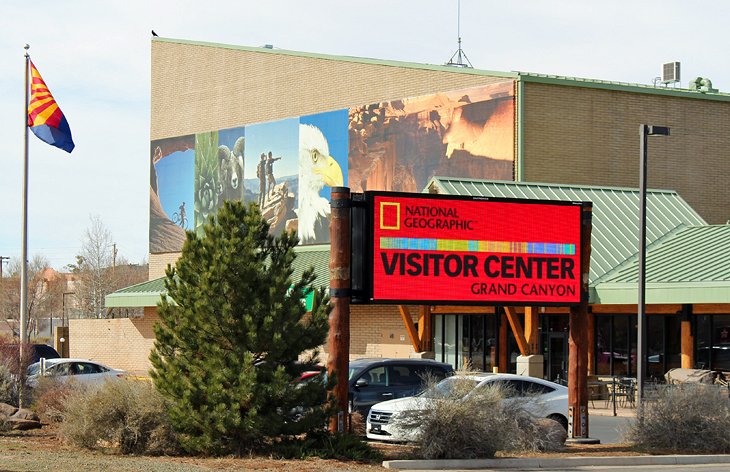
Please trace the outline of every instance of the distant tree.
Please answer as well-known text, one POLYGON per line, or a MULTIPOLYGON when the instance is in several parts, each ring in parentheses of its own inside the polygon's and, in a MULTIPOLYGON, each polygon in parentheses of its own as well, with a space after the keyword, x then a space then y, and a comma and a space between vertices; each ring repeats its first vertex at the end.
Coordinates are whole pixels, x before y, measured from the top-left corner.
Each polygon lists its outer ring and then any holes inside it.
POLYGON ((91 225, 86 229, 82 244, 81 253, 77 258, 77 272, 80 276, 76 291, 77 305, 84 316, 91 318, 105 318, 104 308, 105 304, 105 296, 113 291, 113 281, 111 272, 106 269, 112 267, 114 258, 113 249, 113 240, 111 232, 107 229, 98 215, 90 216, 91 225))
POLYGON ((282 435, 295 435, 324 426, 325 420, 321 385, 316 382, 303 386, 294 382, 302 371, 313 364, 328 331, 328 311, 324 289, 316 290, 316 298, 324 301, 313 309, 310 317, 305 318, 304 295, 313 289, 314 269, 306 270, 299 280, 292 280, 292 264, 296 256, 293 249, 299 241, 294 233, 271 237, 268 225, 255 204, 247 206, 238 201, 227 201, 215 216, 208 219, 201 237, 188 230, 181 256, 174 268, 168 268, 166 279, 167 298, 163 297, 158 310, 160 321, 155 327, 156 342, 150 358, 154 368, 151 373, 155 386, 173 402, 170 414, 180 434, 183 446, 189 451, 206 453, 223 452, 241 453, 258 448, 270 438, 282 435), (305 351, 311 356, 303 363, 296 362, 305 351))
MULTIPOLYGON (((62 296, 65 286, 65 279, 50 267, 49 260, 44 256, 36 254, 27 266, 27 299, 28 315, 26 319, 26 332, 30 334, 40 318, 47 318, 60 311, 62 296)), ((19 336, 21 275, 20 258, 13 258, 8 266, 7 275, 0 282, 0 315, 11 329, 14 335, 19 336)))
POLYGON ((110 316, 105 304, 105 296, 121 288, 139 283, 147 280, 148 271, 146 265, 137 265, 131 264, 121 256, 117 256, 116 249, 112 234, 98 215, 91 215, 90 220, 90 225, 85 231, 80 254, 76 256, 76 263, 66 265, 67 269, 79 278, 74 291, 76 301, 75 305, 80 315, 87 318, 105 318, 110 316))

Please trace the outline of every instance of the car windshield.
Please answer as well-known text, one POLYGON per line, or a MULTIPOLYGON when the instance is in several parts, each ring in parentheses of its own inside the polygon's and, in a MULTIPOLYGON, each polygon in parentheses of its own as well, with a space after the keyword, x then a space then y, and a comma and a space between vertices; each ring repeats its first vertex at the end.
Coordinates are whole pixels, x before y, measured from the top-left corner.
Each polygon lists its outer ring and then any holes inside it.
POLYGON ((360 367, 350 367, 349 369, 348 380, 351 380, 356 373, 362 370, 362 368, 360 367))
POLYGON ((30 365, 27 369, 27 375, 30 376, 38 375, 38 374, 40 370, 40 363, 35 363, 30 365))
POLYGON ((478 380, 460 377, 450 377, 443 380, 437 384, 424 391, 421 395, 421 397, 428 398, 442 398, 450 396, 454 394, 458 391, 466 393, 476 387, 479 382, 478 380))

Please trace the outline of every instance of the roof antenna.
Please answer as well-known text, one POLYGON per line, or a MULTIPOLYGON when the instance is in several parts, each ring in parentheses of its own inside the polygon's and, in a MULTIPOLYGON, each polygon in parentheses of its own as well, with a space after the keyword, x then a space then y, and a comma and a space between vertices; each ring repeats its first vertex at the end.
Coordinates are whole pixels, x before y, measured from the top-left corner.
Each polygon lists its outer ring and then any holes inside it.
POLYGON ((474 68, 465 53, 461 47, 460 24, 460 0, 457 0, 457 25, 458 47, 457 51, 456 51, 445 65, 449 66, 465 68, 474 68))

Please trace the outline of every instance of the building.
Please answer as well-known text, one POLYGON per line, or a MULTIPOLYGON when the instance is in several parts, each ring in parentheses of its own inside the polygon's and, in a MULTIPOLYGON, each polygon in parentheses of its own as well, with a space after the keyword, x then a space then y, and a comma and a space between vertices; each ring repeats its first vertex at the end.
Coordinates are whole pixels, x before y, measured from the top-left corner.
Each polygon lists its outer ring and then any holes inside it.
MULTIPOLYGON (((347 185, 355 191, 376 190, 422 191, 435 177, 470 178, 520 182, 547 182, 564 187, 634 188, 638 181, 639 125, 643 123, 670 126, 672 137, 651 140, 649 186, 670 189, 684 202, 680 213, 694 215, 651 236, 657 242, 686 226, 722 225, 730 218, 730 194, 725 183, 730 173, 730 94, 520 73, 507 73, 213 44, 161 38, 152 39, 150 281, 157 280, 178 256, 185 228, 195 230, 225 197, 258 202, 276 230, 298 229, 303 242, 301 262, 326 258, 326 219, 306 218, 307 208, 329 198, 328 185, 347 185), (339 167, 341 173, 314 185, 314 195, 306 194, 312 172, 304 164, 321 156, 323 138, 332 168, 339 167), (270 179, 265 162, 273 169, 270 179)), ((407 356, 416 350, 437 353, 440 344, 444 356, 452 332, 494 329, 491 338, 504 339, 499 367, 504 369, 510 337, 496 332, 505 322, 488 328, 489 321, 477 321, 463 308, 445 315, 421 307, 356 307, 352 320, 351 356, 407 356), (415 343, 411 326, 417 326, 419 343, 415 343), (463 324, 449 329, 447 320, 463 324)), ((631 374, 631 327, 637 310, 617 285, 631 283, 625 265, 634 253, 628 251, 609 262, 601 276, 615 273, 615 291, 596 285, 593 292, 615 293, 614 304, 623 307, 609 321, 612 350, 617 348, 624 323, 627 346, 624 354, 610 354, 610 372, 620 374, 617 359, 627 358, 625 374, 631 374)), ((531 329, 543 330, 543 339, 532 346, 546 353, 546 373, 557 370, 562 342, 548 334, 561 331, 559 319, 544 315, 537 324, 529 315, 531 329)), ((127 320, 147 325, 154 319, 155 282, 115 293, 110 303, 147 304, 143 320, 127 320)), ((665 347, 675 342, 678 328, 672 320, 661 327, 665 347)), ((673 365, 676 348, 659 356, 662 368, 673 365)), ((723 316, 729 312, 719 295, 717 312, 701 316, 723 316)), ((598 330, 603 351, 605 318, 599 317, 598 330)), ((594 352, 596 369, 603 371, 604 359, 594 352)), ((675 217, 676 208, 665 208, 662 217, 675 217)), ((707 352, 716 352, 711 339, 707 352)), ((693 304, 672 302, 672 307, 693 304)), ((488 368, 485 353, 481 366, 488 368)))

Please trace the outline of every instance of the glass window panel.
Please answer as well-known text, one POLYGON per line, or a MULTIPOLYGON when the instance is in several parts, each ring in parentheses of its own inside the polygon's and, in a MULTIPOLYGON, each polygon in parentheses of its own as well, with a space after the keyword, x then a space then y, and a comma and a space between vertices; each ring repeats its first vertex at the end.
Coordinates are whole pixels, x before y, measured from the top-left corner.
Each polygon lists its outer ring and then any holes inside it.
POLYGON ((451 364, 455 369, 459 367, 457 364, 457 347, 456 343, 457 329, 457 323, 460 317, 461 316, 445 315, 444 343, 445 351, 444 362, 451 364))
POLYGON ((611 354, 614 368, 613 375, 620 376, 627 376, 631 374, 629 363, 630 327, 630 317, 626 315, 616 315, 614 318, 613 348, 611 354))
POLYGON ((711 367, 714 370, 730 370, 730 315, 714 315, 712 323, 712 334, 711 367))
POLYGON ((612 338, 611 331, 611 324, 612 316, 594 316, 595 330, 596 375, 611 375, 611 356, 613 351, 611 347, 611 342, 612 338))
POLYGON ((696 347, 695 366, 698 368, 709 368, 710 364, 709 356, 711 347, 711 325, 712 315, 698 315, 696 321, 696 326, 695 339, 696 347))
POLYGON ((671 369, 681 367, 681 327, 682 317, 678 316, 668 316, 666 323, 666 351, 665 353, 667 361, 665 367, 665 371, 659 379, 659 380, 663 380, 663 376, 665 372, 671 369))
POLYGON ((647 378, 653 377, 657 379, 662 378, 664 373, 664 330, 666 317, 657 315, 646 316, 647 322, 647 378))
POLYGON ((466 315, 462 317, 462 357, 465 366, 468 361, 473 369, 481 371, 485 371, 484 358, 484 350, 485 346, 484 331, 485 315, 466 315))
POLYGON ((443 349, 444 348, 443 341, 443 331, 442 327, 444 315, 434 315, 434 341, 435 359, 441 362, 444 362, 443 349))

